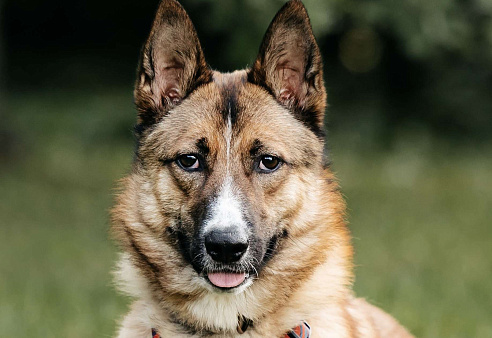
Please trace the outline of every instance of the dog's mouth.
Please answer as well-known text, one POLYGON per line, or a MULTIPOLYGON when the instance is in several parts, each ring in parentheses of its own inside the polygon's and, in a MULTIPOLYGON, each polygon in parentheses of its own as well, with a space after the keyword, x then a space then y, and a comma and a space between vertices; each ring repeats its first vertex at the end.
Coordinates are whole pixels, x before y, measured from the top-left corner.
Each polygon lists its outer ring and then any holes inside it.
POLYGON ((211 255, 207 253, 205 246, 200 238, 188 238, 182 231, 175 231, 170 234, 176 236, 176 241, 182 254, 184 259, 192 266, 199 278, 214 289, 218 291, 233 291, 242 290, 253 284, 256 280, 260 279, 260 274, 262 269, 272 258, 276 253, 279 242, 282 238, 287 237, 287 232, 284 231, 271 237, 266 243, 258 240, 250 240, 248 249, 244 256, 236 262, 228 262, 224 263, 215 261, 211 255))
POLYGON ((245 283, 245 282, 249 277, 249 273, 243 272, 229 272, 224 271, 220 272, 209 272, 206 276, 208 282, 219 289, 223 289, 227 290, 236 288, 245 283))

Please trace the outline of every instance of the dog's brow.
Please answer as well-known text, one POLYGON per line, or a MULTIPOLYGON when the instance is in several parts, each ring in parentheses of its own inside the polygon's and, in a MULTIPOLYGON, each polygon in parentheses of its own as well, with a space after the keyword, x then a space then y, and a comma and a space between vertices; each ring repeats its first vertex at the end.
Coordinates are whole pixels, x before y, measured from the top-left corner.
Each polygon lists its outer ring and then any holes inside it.
POLYGON ((287 163, 288 163, 282 154, 277 151, 273 148, 268 146, 268 144, 264 144, 264 143, 257 139, 255 139, 252 144, 251 148, 250 149, 250 156, 254 158, 260 155, 267 155, 265 154, 277 156, 281 158, 287 163))
POLYGON ((196 145, 200 152, 206 155, 208 154, 210 150, 208 144, 208 142, 206 138, 200 138, 196 143, 196 145))
POLYGON ((262 142, 260 140, 256 139, 253 142, 253 143, 250 150, 250 155, 254 157, 254 156, 258 155, 258 154, 263 147, 264 149, 264 146, 262 142))

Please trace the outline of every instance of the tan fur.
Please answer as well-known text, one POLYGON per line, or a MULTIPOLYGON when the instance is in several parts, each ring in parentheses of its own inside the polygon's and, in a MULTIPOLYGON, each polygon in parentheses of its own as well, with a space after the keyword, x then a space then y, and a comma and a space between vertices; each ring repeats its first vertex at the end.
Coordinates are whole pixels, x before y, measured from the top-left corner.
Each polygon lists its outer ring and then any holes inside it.
POLYGON ((352 246, 344 218, 345 206, 337 183, 329 168, 323 165, 323 140, 318 133, 324 112, 326 93, 323 85, 321 58, 309 25, 307 14, 300 1, 290 1, 275 18, 266 35, 253 69, 226 74, 213 73, 204 67, 204 59, 192 25, 181 6, 173 0, 164 0, 161 4, 151 33, 143 52, 136 89, 136 100, 139 111, 139 144, 132 172, 124 181, 113 212, 113 231, 124 252, 119 263, 116 277, 121 289, 136 299, 122 323, 118 337, 147 338, 154 327, 164 337, 280 337, 304 319, 313 327, 312 337, 411 337, 391 316, 352 295, 352 246), (181 235, 190 237, 198 231, 197 215, 227 180, 232 182, 258 237, 277 239, 271 259, 258 266, 258 275, 229 293, 216 291, 194 268, 183 252, 181 235), (262 152, 275 155, 285 162, 276 172, 260 174, 254 170, 257 156, 252 152, 259 143, 262 152), (175 160, 180 154, 201 152, 206 146, 204 172, 186 172, 177 165, 175 160), (238 318, 246 318, 253 323, 242 335, 237 332, 238 318), (285 37, 286 30, 294 40, 285 37), (184 42, 183 36, 192 37, 184 42), (169 62, 174 62, 169 72, 169 62))

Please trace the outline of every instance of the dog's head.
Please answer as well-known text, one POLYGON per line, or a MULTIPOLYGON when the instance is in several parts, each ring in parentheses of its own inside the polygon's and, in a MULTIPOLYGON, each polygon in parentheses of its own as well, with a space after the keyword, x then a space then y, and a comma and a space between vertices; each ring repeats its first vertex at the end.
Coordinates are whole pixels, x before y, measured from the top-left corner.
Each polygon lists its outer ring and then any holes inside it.
POLYGON ((207 65, 193 25, 183 8, 175 0, 162 0, 149 37, 142 51, 135 91, 135 99, 138 110, 138 144, 133 172, 115 210, 116 230, 139 266, 157 289, 173 288, 173 294, 192 292, 239 292, 252 285, 281 249, 284 238, 309 232, 318 209, 319 186, 323 184, 323 120, 326 96, 323 80, 321 58, 304 5, 298 0, 289 1, 274 18, 262 42, 257 59, 250 69, 227 74, 213 72, 207 65))

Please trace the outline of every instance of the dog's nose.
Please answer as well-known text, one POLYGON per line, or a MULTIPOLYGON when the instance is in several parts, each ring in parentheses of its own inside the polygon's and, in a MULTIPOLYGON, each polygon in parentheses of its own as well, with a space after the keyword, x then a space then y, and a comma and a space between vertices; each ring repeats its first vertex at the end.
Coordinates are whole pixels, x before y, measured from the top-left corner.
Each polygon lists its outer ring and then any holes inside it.
POLYGON ((229 232, 214 230, 205 236, 205 245, 207 252, 215 261, 223 263, 232 263, 238 261, 245 253, 248 247, 248 243, 247 239, 235 232, 229 232))

